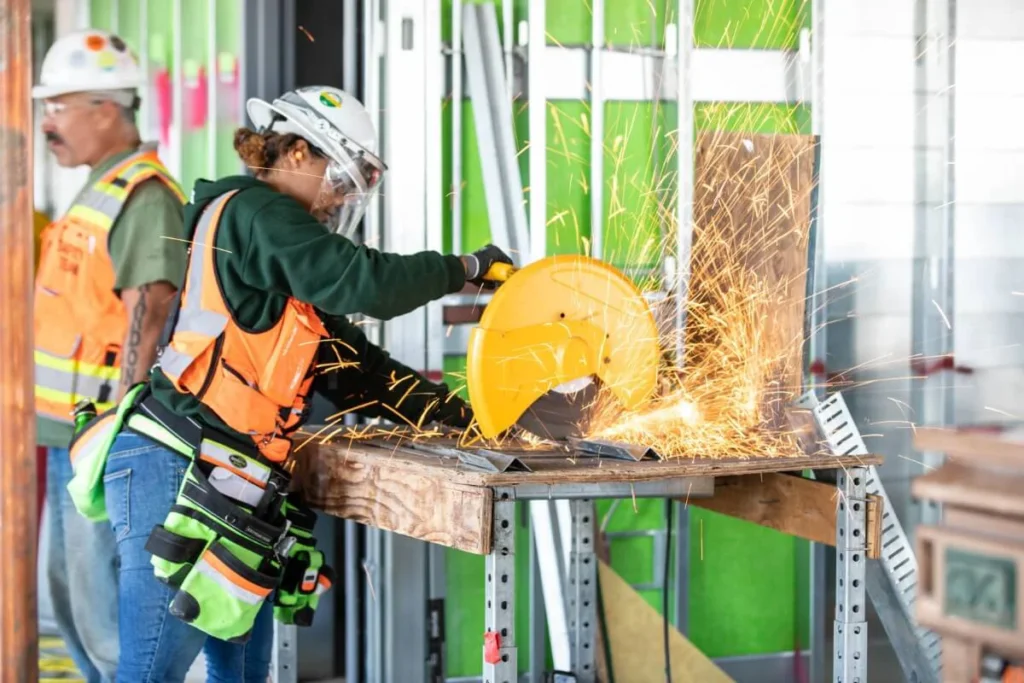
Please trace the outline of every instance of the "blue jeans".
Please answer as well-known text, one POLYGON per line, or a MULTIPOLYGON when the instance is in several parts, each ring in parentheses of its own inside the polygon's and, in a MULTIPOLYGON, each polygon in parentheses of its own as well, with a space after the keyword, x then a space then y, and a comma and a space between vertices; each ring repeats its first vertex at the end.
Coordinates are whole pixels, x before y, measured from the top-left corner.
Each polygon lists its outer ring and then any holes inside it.
POLYGON ((114 680, 118 657, 118 633, 117 602, 118 577, 115 538, 108 524, 91 522, 78 514, 66 488, 73 475, 68 449, 50 447, 47 454, 47 480, 46 484, 48 549, 47 575, 55 621, 71 657, 88 683, 106 683, 114 680))
POLYGON ((116 540, 120 564, 119 589, 121 654, 117 672, 117 683, 180 683, 201 650, 205 653, 209 683, 265 683, 269 674, 273 638, 272 603, 268 600, 257 617, 250 640, 244 644, 234 644, 211 637, 173 616, 167 611, 176 590, 155 578, 145 545, 154 526, 162 524, 175 501, 189 462, 185 458, 139 435, 123 431, 116 439, 109 454, 104 477, 106 506, 116 540))

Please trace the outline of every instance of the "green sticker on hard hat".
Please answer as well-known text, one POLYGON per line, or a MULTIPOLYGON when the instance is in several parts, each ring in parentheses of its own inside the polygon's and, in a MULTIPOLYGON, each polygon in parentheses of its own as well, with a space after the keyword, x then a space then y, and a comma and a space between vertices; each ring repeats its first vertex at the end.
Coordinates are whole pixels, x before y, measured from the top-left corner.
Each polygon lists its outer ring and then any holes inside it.
POLYGON ((320 93, 319 100, 325 107, 336 108, 341 106, 341 100, 337 95, 328 91, 323 91, 320 93))

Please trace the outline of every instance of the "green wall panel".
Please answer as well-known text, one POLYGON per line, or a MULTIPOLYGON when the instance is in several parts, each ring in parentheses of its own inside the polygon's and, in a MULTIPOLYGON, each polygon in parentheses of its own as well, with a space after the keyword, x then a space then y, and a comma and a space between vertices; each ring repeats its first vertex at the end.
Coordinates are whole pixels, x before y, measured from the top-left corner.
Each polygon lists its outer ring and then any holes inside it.
POLYGON ((110 31, 114 28, 114 7, 113 0, 90 0, 89 8, 90 12, 89 19, 91 28, 110 31))
POLYGON ((696 0, 694 10, 694 44, 701 47, 776 49, 795 49, 798 45, 800 28, 810 27, 810 0, 696 0))
POLYGON ((188 17, 189 30, 184 31, 181 39, 182 59, 183 102, 182 157, 181 182, 187 193, 198 178, 208 176, 209 147, 211 143, 206 111, 197 111, 197 102, 201 103, 203 95, 199 91, 208 79, 207 69, 209 56, 210 8, 210 0, 182 0, 182 17, 188 17))
POLYGON ((117 32, 130 48, 138 57, 142 27, 141 24, 141 2, 119 2, 117 8, 117 32))
POLYGON ((216 4, 215 42, 217 51, 216 60, 217 69, 210 77, 211 86, 217 88, 218 100, 216 130, 216 142, 217 146, 215 176, 220 177, 241 173, 243 167, 233 147, 234 130, 246 120, 241 98, 241 74, 239 66, 243 51, 242 41, 243 15, 243 0, 214 0, 216 4))

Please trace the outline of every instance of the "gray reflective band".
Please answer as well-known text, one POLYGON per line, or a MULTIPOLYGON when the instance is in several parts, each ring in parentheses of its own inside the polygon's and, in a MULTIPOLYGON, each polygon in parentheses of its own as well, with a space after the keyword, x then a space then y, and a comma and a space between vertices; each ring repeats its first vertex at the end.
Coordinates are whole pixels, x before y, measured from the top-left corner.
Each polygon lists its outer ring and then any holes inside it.
POLYGON ((76 202, 76 205, 84 206, 101 213, 112 221, 116 219, 120 213, 125 203, 126 199, 120 199, 102 191, 94 189, 91 189, 84 193, 80 200, 76 202))
MULTIPOLYGON (((214 217, 235 192, 231 192, 221 196, 210 203, 203 212, 198 223, 192 243, 187 278, 187 289, 184 294, 184 300, 171 339, 179 332, 202 334, 212 339, 220 335, 227 326, 227 317, 219 313, 202 309, 201 305, 205 274, 204 259, 207 250, 211 250, 215 247, 210 241, 214 217)), ((160 368, 173 377, 180 377, 195 359, 167 345, 164 349, 159 362, 160 368)))
POLYGON ((225 576, 212 566, 206 562, 204 557, 195 565, 195 569, 216 583, 229 594, 238 599, 248 604, 255 605, 264 600, 266 596, 254 593, 234 583, 229 577, 225 576))
POLYGON ((270 468, 242 454, 222 446, 208 439, 204 439, 200 445, 200 455, 226 467, 243 473, 251 479, 265 485, 270 477, 270 468), (242 459, 240 465, 238 458, 242 459))
MULTIPOLYGON (((94 186, 84 193, 79 201, 74 202, 78 205, 85 206, 103 214, 112 221, 118 217, 128 197, 118 198, 97 189, 94 186)), ((137 162, 130 165, 117 175, 114 180, 121 178, 126 180, 134 176, 141 171, 154 168, 151 164, 137 162)), ((132 156, 139 158, 150 150, 145 146, 132 156)), ((113 184, 113 181, 106 184, 113 184)))
POLYGON ((111 388, 110 395, 113 396, 112 389, 113 379, 102 379, 86 375, 70 373, 36 364, 35 369, 35 380, 36 386, 65 393, 78 398, 87 398, 95 400, 103 393, 104 388, 111 388))

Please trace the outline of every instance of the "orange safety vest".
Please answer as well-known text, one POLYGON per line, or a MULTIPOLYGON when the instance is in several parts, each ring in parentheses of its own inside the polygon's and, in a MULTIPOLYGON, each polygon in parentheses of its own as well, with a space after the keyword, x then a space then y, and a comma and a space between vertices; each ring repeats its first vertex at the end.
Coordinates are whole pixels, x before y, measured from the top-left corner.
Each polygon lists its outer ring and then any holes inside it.
POLYGON ((47 226, 42 234, 36 280, 34 310, 34 347, 36 412, 39 416, 71 424, 73 406, 82 399, 91 399, 100 413, 112 407, 117 398, 117 387, 120 381, 121 349, 128 328, 127 313, 123 303, 114 290, 116 273, 109 253, 109 235, 133 190, 147 180, 158 178, 184 203, 186 198, 180 187, 160 161, 153 146, 145 145, 90 186, 63 217, 47 226))
POLYGON ((162 352, 158 366, 179 391, 192 394, 234 430, 251 436, 262 454, 273 462, 283 462, 290 452, 291 442, 287 435, 299 426, 306 416, 319 342, 329 335, 313 306, 290 297, 279 320, 268 331, 256 333, 244 331, 233 317, 227 305, 215 271, 215 243, 219 221, 226 204, 236 193, 236 189, 215 199, 205 209, 198 222, 190 251, 190 260, 178 316, 169 342, 162 352))

